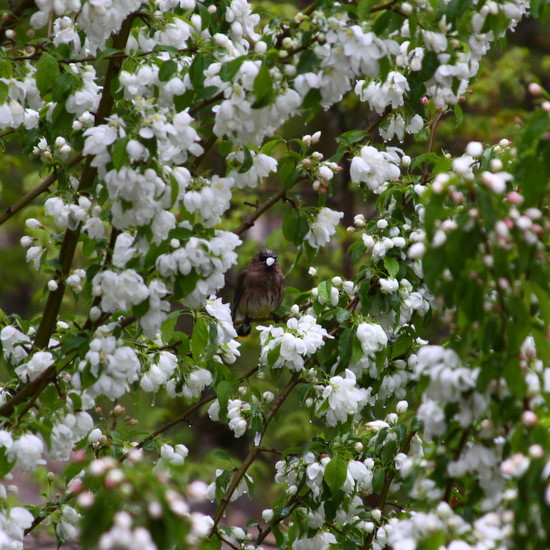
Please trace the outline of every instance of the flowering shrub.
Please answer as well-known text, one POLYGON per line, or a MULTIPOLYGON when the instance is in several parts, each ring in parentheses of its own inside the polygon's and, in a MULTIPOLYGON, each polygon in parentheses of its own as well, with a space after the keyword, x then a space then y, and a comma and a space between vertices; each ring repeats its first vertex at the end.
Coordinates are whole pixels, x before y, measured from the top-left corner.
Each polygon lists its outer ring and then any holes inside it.
POLYGON ((546 2, 430 0, 342 3, 318 0, 286 19, 256 9, 246 0, 42 0, 16 3, 1 18, 0 138, 40 163, 43 180, 0 215, 3 224, 38 197, 44 202, 27 217, 21 242, 29 267, 45 277, 42 313, 29 319, 3 314, 0 335, 4 375, 0 395, 0 548, 24 548, 26 535, 49 523, 59 542, 78 541, 82 548, 261 548, 263 543, 296 550, 339 548, 545 548, 550 537, 550 359, 544 195, 550 176, 550 95, 539 86, 531 92, 540 99, 535 110, 524 117, 512 142, 470 143, 458 155, 434 150, 435 134, 444 115, 457 113, 485 53, 526 15, 548 16, 546 2), (296 276, 305 260, 311 267, 274 319, 260 319, 249 344, 239 340, 223 290, 247 231, 274 205, 284 205, 278 248, 293 256, 289 277, 296 276), (165 433, 200 411, 203 423, 222 423, 249 447, 238 463, 223 451, 199 467, 204 454, 165 433), (347 100, 359 104, 366 120, 332 138, 323 129, 291 140, 278 133, 285 122, 343 105, 347 100), (171 415, 150 433, 139 431, 121 403, 150 403, 152 395, 171 415), (271 436, 278 415, 293 400, 313 431, 288 438, 271 436), (34 472, 49 490, 40 506, 19 501, 12 471, 34 472), (230 504, 262 484, 270 479, 260 513, 234 526, 230 504), (329 274, 317 259, 325 247, 337 252, 345 240, 353 274, 329 274), (356 196, 353 224, 341 232, 343 217, 330 197, 346 187, 356 196), (46 473, 53 461, 64 462, 62 474, 46 473), (234 214, 243 203, 253 208, 243 220, 234 214), (265 199, 267 181, 277 184, 265 199), (329 160, 316 149, 332 150, 329 160), (242 369, 252 355, 253 369, 242 369))

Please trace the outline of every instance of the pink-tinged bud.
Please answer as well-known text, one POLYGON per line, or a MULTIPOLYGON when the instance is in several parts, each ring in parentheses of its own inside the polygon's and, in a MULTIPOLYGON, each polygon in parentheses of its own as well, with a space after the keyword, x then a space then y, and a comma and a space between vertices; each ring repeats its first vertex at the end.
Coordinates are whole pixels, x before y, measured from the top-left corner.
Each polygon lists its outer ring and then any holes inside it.
POLYGON ((305 166, 310 166, 311 164, 311 160, 308 158, 307 158, 303 160, 302 163, 305 166))
POLYGON ((528 90, 531 95, 535 97, 539 97, 541 96, 543 91, 541 86, 537 83, 531 82, 528 86, 528 90))
POLYGON ((95 412, 98 414, 103 414, 103 412, 102 408, 98 406, 97 408, 96 406, 95 412))
POLYGON ((94 502, 95 498, 93 494, 91 492, 87 491, 79 495, 77 499, 77 504, 82 508, 87 508, 91 507, 94 502))
POLYGON ((508 229, 512 229, 514 227, 514 223, 512 219, 507 218, 503 220, 504 223, 508 229))
POLYGON ((343 167, 339 165, 332 170, 335 170, 333 171, 338 173, 343 171, 343 167))
POLYGON ((522 413, 522 422, 523 422, 525 426, 530 427, 535 426, 538 422, 538 418, 536 414, 532 411, 531 410, 527 410, 522 413))
POLYGON ((134 426, 138 424, 138 420, 136 419, 131 419, 130 422, 130 424, 134 426))
POLYGON ((105 478, 104 483, 105 488, 110 489, 111 489, 115 488, 118 484, 115 480, 105 478))
POLYGON ((463 203, 464 201, 464 195, 462 192, 458 191, 452 191, 451 190, 450 195, 453 201, 459 203, 463 203))
POLYGON ((429 99, 425 96, 423 97, 422 97, 421 101, 423 105, 427 105, 429 101, 429 99))
POLYGON ((117 414, 122 414, 126 411, 125 407, 124 407, 120 405, 116 405, 113 410, 114 413, 117 414))
POLYGON ((86 454, 84 450, 83 449, 79 449, 79 450, 74 451, 73 456, 73 461, 78 463, 84 461, 86 457, 86 454))
POLYGON ((506 195, 506 199, 511 203, 515 205, 518 205, 523 203, 524 201, 524 197, 520 194, 514 191, 512 191, 506 195))
POLYGON ((79 479, 72 479, 70 483, 68 488, 70 493, 75 494, 77 494, 81 492, 84 486, 83 482, 79 479))
POLYGON ((530 228, 530 230, 534 233, 538 235, 542 235, 543 233, 543 227, 538 224, 533 224, 530 228))

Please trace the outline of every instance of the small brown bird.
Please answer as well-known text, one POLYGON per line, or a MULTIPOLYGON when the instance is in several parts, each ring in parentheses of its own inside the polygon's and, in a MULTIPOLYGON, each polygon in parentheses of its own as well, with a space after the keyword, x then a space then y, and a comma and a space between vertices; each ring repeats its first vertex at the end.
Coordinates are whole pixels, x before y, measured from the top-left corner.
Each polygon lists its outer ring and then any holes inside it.
POLYGON ((238 336, 244 336, 250 334, 252 320, 269 316, 279 308, 283 299, 284 283, 284 276, 277 262, 277 254, 267 248, 259 251, 252 259, 250 263, 238 276, 235 291, 232 312, 233 321, 243 321, 237 328, 238 336))

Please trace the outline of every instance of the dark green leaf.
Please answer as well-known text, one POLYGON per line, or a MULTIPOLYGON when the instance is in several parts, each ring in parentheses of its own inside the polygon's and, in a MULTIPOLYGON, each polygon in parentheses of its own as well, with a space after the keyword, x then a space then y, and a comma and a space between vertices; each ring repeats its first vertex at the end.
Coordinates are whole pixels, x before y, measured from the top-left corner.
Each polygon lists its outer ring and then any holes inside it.
POLYGON ((334 493, 344 485, 347 475, 347 462, 340 455, 335 455, 326 466, 324 473, 324 480, 330 488, 332 493, 334 493))
POLYGON ((395 278, 397 274, 399 271, 399 264, 396 258, 392 257, 386 256, 383 261, 385 269, 386 269, 390 277, 395 278))
POLYGON ((120 170, 129 163, 129 156, 126 149, 129 140, 128 136, 124 138, 121 138, 116 141, 111 150, 112 160, 115 169, 120 170))
POLYGON ((9 91, 8 85, 4 82, 0 82, 0 104, 4 103, 8 95, 9 91))
POLYGON ((196 320, 191 338, 191 351, 194 359, 197 360, 204 354, 209 340, 209 321, 204 317, 200 317, 196 320))
POLYGON ((60 73, 60 72, 57 60, 51 54, 43 54, 37 63, 36 67, 37 69, 35 77, 37 87, 41 93, 43 95, 52 88, 56 81, 60 73))
POLYGON ((235 76, 239 70, 242 64, 246 60, 246 56, 241 56, 227 63, 223 64, 220 70, 220 78, 224 81, 228 82, 232 80, 235 76))
POLYGON ((177 63, 173 60, 168 60, 161 65, 158 73, 158 77, 161 82, 165 82, 169 80, 176 72, 178 68, 177 63))
POLYGON ((282 228, 284 237, 293 244, 297 246, 301 245, 304 238, 309 230, 309 224, 307 218, 297 210, 293 208, 286 212, 283 220, 283 224, 282 228))

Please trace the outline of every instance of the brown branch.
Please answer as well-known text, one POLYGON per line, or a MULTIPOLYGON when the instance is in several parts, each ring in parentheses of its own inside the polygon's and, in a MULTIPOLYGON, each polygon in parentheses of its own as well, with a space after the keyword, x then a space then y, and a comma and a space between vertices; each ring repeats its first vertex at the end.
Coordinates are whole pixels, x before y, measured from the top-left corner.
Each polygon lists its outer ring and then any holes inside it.
MULTIPOLYGON (((391 470, 386 474, 383 488, 381 493, 379 502, 377 506, 381 511, 385 505, 391 484, 395 476, 395 470, 391 470)), ((412 439, 416 433, 416 431, 412 430, 407 437, 399 449, 398 453, 403 453, 411 443, 412 439)), ((368 550, 370 547, 375 534, 374 529, 367 538, 363 547, 363 550, 368 550)))
POLYGON ((210 98, 207 99, 195 106, 190 108, 189 110, 189 114, 192 115, 196 114, 197 112, 210 105, 222 99, 224 96, 223 92, 219 92, 210 98))
POLYGON ((255 543, 257 547, 262 543, 275 526, 279 524, 292 514, 310 492, 312 490, 308 489, 303 495, 297 495, 306 481, 302 480, 299 486, 296 494, 292 496, 282 509, 288 511, 285 513, 275 518, 263 529, 259 533, 255 543))
POLYGON ((119 458, 119 462, 124 462, 134 450, 140 449, 149 441, 151 441, 161 434, 179 423, 184 421, 189 416, 204 405, 216 400, 216 395, 211 395, 195 403, 185 410, 182 414, 168 422, 156 430, 132 448, 119 458))
MULTIPOLYGON (((211 532, 211 536, 216 533, 218 524, 222 517, 230 501, 232 496, 238 485, 257 456, 265 448, 258 445, 253 445, 250 449, 249 453, 233 477, 218 507, 214 516, 214 523, 211 532)), ((265 420, 262 432, 263 437, 270 422, 284 402, 292 390, 298 383, 300 379, 300 375, 297 371, 293 375, 287 385, 272 406, 265 420)))
MULTIPOLYGON (((57 180, 58 174, 58 170, 54 168, 54 171, 50 174, 34 189, 22 197, 13 204, 8 207, 0 216, 0 226, 4 223, 16 213, 41 194, 49 189, 50 186, 57 180)), ((79 153, 67 161, 67 166, 71 167, 80 162, 83 158, 81 153, 79 153)))
POLYGON ((265 202, 258 206, 256 210, 248 215, 242 223, 237 229, 234 233, 240 236, 254 225, 255 221, 265 212, 280 200, 284 197, 287 191, 286 189, 282 189, 265 202))
MULTIPOLYGON (((118 459, 122 462, 127 459, 132 450, 141 449, 146 442, 154 439, 158 436, 172 427, 183 421, 194 412, 204 405, 215 400, 217 398, 216 394, 211 396, 205 397, 201 400, 188 407, 182 414, 162 426, 148 436, 118 459)), ((238 380, 243 381, 249 378, 258 371, 258 367, 255 367, 245 374, 238 380)), ((262 447, 261 450, 275 452, 275 450, 269 449, 262 447)))
POLYGON ((382 113, 375 119, 369 124, 365 127, 364 131, 368 132, 369 133, 371 132, 378 127, 381 123, 392 111, 393 110, 391 105, 388 105, 382 113))
MULTIPOLYGON (((64 236, 59 255, 59 262, 62 266, 57 272, 58 288, 49 294, 34 342, 34 347, 38 349, 46 348, 55 328, 66 286, 65 279, 71 269, 80 233, 80 228, 73 230, 67 229, 64 236)), ((0 416, 10 417, 15 407, 29 398, 33 399, 35 395, 41 392, 56 375, 56 368, 53 364, 35 380, 25 386, 9 401, 0 408, 0 416)), ((111 91, 111 84, 120 67, 114 60, 110 59, 105 78, 103 92, 95 119, 96 125, 103 123, 111 112, 114 101, 111 91)), ((91 157, 88 157, 82 173, 77 192, 83 192, 92 186, 96 175, 97 169, 91 166, 91 157)), ((113 46, 120 49, 124 47, 127 41, 135 15, 135 13, 127 17, 123 23, 120 30, 113 40, 113 46)))
MULTIPOLYGON (((428 146, 428 153, 432 152, 434 144, 436 132, 439 124, 443 117, 448 112, 442 109, 436 116, 434 120, 430 125, 430 136, 428 146)), ((420 183, 424 184, 427 182, 429 175, 428 163, 426 163, 424 167, 420 183)))

